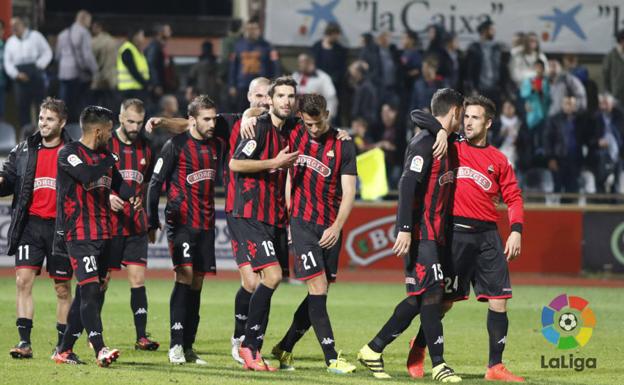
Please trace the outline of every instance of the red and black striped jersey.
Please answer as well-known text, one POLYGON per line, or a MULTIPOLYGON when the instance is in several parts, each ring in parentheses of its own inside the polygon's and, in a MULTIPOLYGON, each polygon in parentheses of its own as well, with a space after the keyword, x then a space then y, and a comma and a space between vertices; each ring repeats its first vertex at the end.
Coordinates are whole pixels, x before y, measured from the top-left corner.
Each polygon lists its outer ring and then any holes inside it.
MULTIPOLYGON (((127 144, 120 140, 115 130, 109 143, 109 150, 119 156, 119 160, 117 166, 122 177, 128 184, 134 188, 135 196, 139 196, 145 203, 148 181, 150 180, 153 167, 152 151, 147 140, 140 134, 133 143, 127 144)), ((112 212, 112 236, 125 236, 139 234, 143 233, 147 231, 147 216, 144 209, 135 210, 132 204, 126 203, 123 210, 118 212, 112 212)))
POLYGON ((72 142, 65 145, 59 153, 58 159, 57 192, 57 229, 63 232, 65 241, 110 239, 111 235, 111 213, 109 198, 111 190, 116 191, 122 199, 127 200, 134 195, 131 187, 123 182, 121 175, 115 165, 116 161, 114 155, 107 151, 93 151, 80 142, 72 142))
POLYGON ((302 125, 298 124, 289 134, 289 145, 291 149, 299 151, 299 158, 291 170, 291 216, 322 226, 329 227, 334 223, 342 200, 342 192, 341 175, 357 175, 356 156, 354 141, 341 141, 337 139, 338 131, 332 128, 320 138, 314 139, 302 125))
POLYGON ((202 140, 195 139, 188 130, 172 138, 166 142, 155 164, 148 191, 148 219, 150 228, 157 228, 159 224, 158 204, 161 188, 166 182, 167 200, 165 212, 165 222, 172 226, 187 226, 194 229, 205 230, 215 228, 215 215, 214 190, 218 167, 223 155, 224 144, 221 139, 214 137, 210 139, 202 140))
MULTIPOLYGON (((234 173, 234 191, 232 209, 232 213, 235 217, 250 218, 275 226, 285 228, 288 222, 285 201, 286 169, 275 169, 254 173, 234 173)), ((265 160, 273 158, 288 144, 287 129, 283 127, 284 132, 273 126, 269 113, 258 117, 253 139, 241 139, 233 155, 233 159, 248 159, 265 160)))
POLYGON ((232 212, 233 209, 235 185, 235 177, 233 172, 229 168, 229 162, 233 155, 241 140, 240 131, 241 119, 242 115, 238 114, 220 114, 223 118, 222 124, 228 129, 227 134, 228 136, 224 138, 226 146, 225 154, 223 164, 223 179, 225 190, 226 199, 225 204, 225 212, 227 213, 232 212))
POLYGON ((399 201, 397 213, 397 231, 412 231, 414 239, 432 240, 444 245, 445 239, 445 228, 452 198, 454 179, 454 172, 457 162, 457 154, 451 142, 449 146, 448 154, 440 160, 433 158, 432 149, 435 139, 428 131, 423 130, 411 139, 406 150, 403 171, 399 184, 399 201))

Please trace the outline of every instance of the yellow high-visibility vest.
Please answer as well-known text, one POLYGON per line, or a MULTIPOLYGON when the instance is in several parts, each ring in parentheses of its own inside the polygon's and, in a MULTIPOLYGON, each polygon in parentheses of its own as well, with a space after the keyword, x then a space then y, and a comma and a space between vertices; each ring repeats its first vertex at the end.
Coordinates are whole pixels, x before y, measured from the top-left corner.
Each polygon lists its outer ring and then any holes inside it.
POLYGON ((143 89, 143 85, 134 79, 123 62, 122 59, 122 53, 128 48, 132 54, 135 65, 139 73, 147 80, 149 79, 149 67, 145 56, 138 50, 136 46, 129 41, 127 41, 122 44, 117 53, 117 77, 118 81, 117 88, 119 91, 134 90, 138 90, 143 89))

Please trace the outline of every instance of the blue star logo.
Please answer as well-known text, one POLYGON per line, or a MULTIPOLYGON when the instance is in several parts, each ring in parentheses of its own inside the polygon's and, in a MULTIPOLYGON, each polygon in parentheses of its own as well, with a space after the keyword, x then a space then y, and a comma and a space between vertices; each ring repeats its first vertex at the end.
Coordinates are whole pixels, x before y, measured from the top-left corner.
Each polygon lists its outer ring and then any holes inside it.
POLYGON ((582 4, 579 4, 565 12, 561 11, 558 7, 553 8, 554 14, 552 15, 544 15, 539 17, 539 19, 555 23, 553 35, 551 41, 555 41, 564 25, 577 36, 583 40, 586 40, 586 36, 576 20, 576 14, 582 9, 582 4))
POLYGON ((296 12, 308 16, 312 16, 313 20, 310 28, 309 35, 313 35, 320 21, 324 21, 327 23, 333 22, 337 22, 337 20, 333 13, 333 11, 336 6, 341 0, 333 0, 325 5, 321 5, 315 1, 311 1, 311 9, 301 9, 296 12))

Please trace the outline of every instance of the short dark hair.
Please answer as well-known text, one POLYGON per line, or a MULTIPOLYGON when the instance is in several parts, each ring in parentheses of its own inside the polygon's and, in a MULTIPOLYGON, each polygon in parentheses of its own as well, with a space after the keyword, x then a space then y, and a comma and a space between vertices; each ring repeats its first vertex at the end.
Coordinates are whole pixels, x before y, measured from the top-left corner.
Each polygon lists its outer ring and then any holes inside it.
POLYGON ((439 68, 439 60, 437 56, 438 55, 432 54, 427 56, 426 56, 423 61, 423 64, 426 63, 431 67, 433 67, 437 69, 439 68))
POLYGON ((487 19, 480 23, 477 28, 477 31, 480 35, 493 25, 495 24, 493 22, 488 16, 487 19))
POLYGON ((616 35, 616 40, 619 44, 620 43, 624 42, 624 29, 622 29, 618 31, 616 35))
POLYGON ((341 28, 339 24, 335 22, 331 22, 329 23, 328 23, 324 31, 324 36, 329 36, 335 34, 341 34, 342 32, 341 28))
POLYGON ((39 108, 41 110, 46 109, 55 112, 58 116, 60 120, 67 120, 68 112, 67 107, 64 101, 59 99, 55 99, 51 97, 46 97, 42 102, 39 108))
POLYGON ((358 123, 362 125, 366 128, 370 127, 369 126, 369 124, 367 120, 362 117, 357 117, 352 120, 352 124, 354 123, 358 123))
POLYGON ((194 98, 188 106, 188 115, 196 118, 199 114, 200 110, 207 109, 216 109, 216 103, 207 95, 203 94, 194 98))
POLYGON ((542 68, 546 68, 546 63, 541 59, 537 59, 534 63, 534 65, 537 65, 538 64, 542 66, 542 68))
POLYGON ((484 108, 486 120, 493 120, 496 114, 496 106, 494 102, 490 99, 484 96, 480 95, 472 96, 466 98, 464 103, 464 107, 466 108, 473 105, 480 106, 484 108))
POLYGON ((127 109, 131 108, 140 113, 146 112, 145 111, 145 109, 143 101, 139 99, 135 98, 130 98, 122 101, 121 108, 122 111, 129 110, 127 109))
POLYGON ((127 37, 130 42, 132 42, 133 38, 137 35, 142 32, 144 33, 144 29, 142 28, 137 27, 133 27, 129 29, 127 33, 127 37))
POLYGON ((306 94, 300 96, 298 102, 298 108, 299 112, 304 113, 311 116, 318 116, 325 113, 327 110, 327 104, 326 99, 322 95, 316 94, 306 94))
POLYGON ((463 105, 464 99, 463 95, 459 92, 453 89, 449 88, 443 88, 436 91, 433 96, 430 105, 431 109, 431 113, 435 116, 440 117, 444 116, 454 107, 460 107, 463 105))
POLYGON ((297 83, 292 77, 288 76, 282 76, 273 80, 273 81, 270 85, 268 91, 268 96, 273 97, 275 90, 276 87, 281 86, 290 86, 294 89, 296 94, 297 84, 297 83))
POLYGON ((87 107, 80 113, 80 125, 83 131, 86 132, 90 130, 90 126, 96 124, 112 123, 114 118, 113 112, 107 108, 100 106, 92 105, 87 107))

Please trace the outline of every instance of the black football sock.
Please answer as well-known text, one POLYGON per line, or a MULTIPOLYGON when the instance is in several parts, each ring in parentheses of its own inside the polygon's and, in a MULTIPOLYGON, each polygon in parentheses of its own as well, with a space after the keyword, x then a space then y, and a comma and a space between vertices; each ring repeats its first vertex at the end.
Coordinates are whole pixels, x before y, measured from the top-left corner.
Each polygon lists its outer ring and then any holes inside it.
POLYGON ((93 346, 96 356, 103 347, 105 346, 102 333, 103 329, 99 310, 101 302, 101 295, 100 284, 96 282, 93 282, 82 285, 80 292, 81 297, 80 312, 81 318, 90 343, 93 346))
POLYGON ((16 323, 17 328, 20 339, 20 342, 25 342, 30 344, 31 342, 30 336, 33 325, 32 319, 24 318, 17 318, 16 323))
POLYGON ((67 328, 67 324, 62 324, 57 322, 56 324, 57 336, 57 342, 56 346, 59 347, 61 344, 65 331, 67 328))
MULTIPOLYGON (((261 325, 261 330, 266 331, 268 325, 270 313, 270 307, 269 307, 266 312, 265 317, 264 315, 263 321, 261 325)), ((258 344, 257 349, 260 351, 262 351, 263 346, 265 339, 264 341, 264 337, 258 341, 258 344)))
POLYGON ((423 325, 420 325, 419 330, 414 343, 414 346, 419 347, 423 349, 426 348, 427 344, 422 326, 423 325))
POLYGON ((246 324, 245 338, 242 345, 249 348, 254 352, 258 351, 265 332, 268 325, 268 319, 267 314, 270 308, 271 300, 274 290, 260 283, 254 292, 251 298, 247 326, 246 324))
POLYGON ((248 316, 249 309, 249 305, 252 294, 246 290, 241 286, 238 291, 235 297, 235 307, 234 305, 235 313, 235 325, 233 337, 239 339, 245 332, 245 327, 248 316))
POLYGON ((392 315, 373 340, 370 341, 368 345, 373 351, 380 353, 384 350, 386 346, 395 340, 402 332, 408 328, 412 321, 418 314, 420 309, 419 308, 417 297, 413 296, 409 296, 402 301, 396 306, 392 315))
POLYGON ((309 294, 302 301, 294 314, 292 324, 279 344, 279 346, 283 351, 292 352, 294 346, 303 336, 310 327, 311 323, 309 313, 309 294))
POLYGON ((335 344, 333 332, 327 309, 327 294, 323 295, 309 295, 309 317, 318 340, 324 353, 326 365, 330 365, 330 360, 336 359, 338 355, 335 349, 335 344))
POLYGON ((170 347, 177 345, 182 345, 184 341, 184 332, 186 316, 186 309, 188 293, 190 290, 190 285, 175 282, 170 301, 170 347))
POLYGON ((506 342, 506 337, 508 330, 508 318, 506 312, 496 312, 488 308, 487 323, 487 328, 489 336, 489 368, 502 362, 502 357, 506 342))
POLYGON ((80 310, 81 306, 81 292, 80 285, 76 285, 75 293, 67 318, 67 326, 61 343, 58 349, 60 353, 74 348, 76 340, 81 336, 84 327, 83 326, 80 310))
POLYGON ((444 354, 444 347, 443 328, 441 318, 441 308, 442 290, 438 286, 437 288, 432 288, 424 293, 421 298, 421 325, 423 329, 433 368, 444 363, 443 352, 444 354))
POLYGON ((106 293, 106 290, 100 290, 98 297, 97 295, 98 305, 98 309, 100 314, 100 316, 104 305, 106 293))
POLYGON ((146 329, 148 309, 146 291, 145 285, 137 288, 130 288, 131 294, 130 303, 133 315, 137 341, 141 338, 146 336, 146 329))
POLYGON ((188 293, 187 302, 186 321, 185 325, 186 329, 184 335, 184 340, 183 345, 184 349, 191 349, 195 341, 196 336, 200 319, 199 312, 200 312, 201 296, 201 290, 197 290, 189 289, 188 293))

